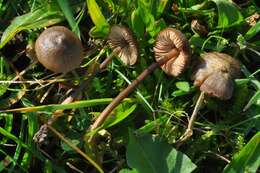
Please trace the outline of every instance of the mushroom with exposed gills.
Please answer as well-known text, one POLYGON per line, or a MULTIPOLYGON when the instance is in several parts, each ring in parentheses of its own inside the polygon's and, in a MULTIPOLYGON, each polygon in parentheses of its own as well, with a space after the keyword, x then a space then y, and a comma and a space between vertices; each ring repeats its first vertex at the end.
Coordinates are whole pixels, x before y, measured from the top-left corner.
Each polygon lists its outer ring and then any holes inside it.
POLYGON ((204 99, 204 95, 206 95, 218 98, 222 100, 227 100, 231 98, 233 93, 234 87, 234 79, 238 77, 240 73, 240 65, 239 61, 232 57, 224 53, 214 52, 210 52, 208 53, 203 53, 200 58, 196 68, 192 76, 192 80, 194 80, 194 85, 200 88, 201 93, 198 99, 190 119, 187 128, 185 132, 178 141, 179 145, 180 144, 185 141, 191 137, 193 133, 193 128, 196 117, 204 99))
POLYGON ((113 100, 102 112, 90 128, 91 131, 99 127, 113 110, 113 109, 119 105, 121 101, 129 95, 145 78, 157 68, 160 67, 169 75, 178 76, 184 69, 190 58, 191 54, 191 50, 188 41, 184 35, 179 30, 171 28, 166 28, 159 33, 156 39, 154 49, 156 62, 152 64, 146 69, 126 88, 115 98, 113 100))
POLYGON ((110 30, 107 40, 110 47, 125 65, 134 65, 137 61, 139 55, 137 43, 136 39, 133 36, 132 32, 127 27, 118 25, 115 25, 111 27, 110 30))
MULTIPOLYGON (((53 71, 58 72, 64 72, 68 71, 74 67, 73 65, 78 65, 80 62, 76 59, 69 64, 68 64, 66 60, 73 56, 78 57, 76 54, 72 54, 70 49, 77 50, 76 48, 79 47, 79 42, 76 37, 77 36, 72 35, 73 33, 64 27, 58 26, 46 29, 39 37, 36 42, 36 53, 39 60, 45 67, 53 71), (71 37, 70 39, 75 42, 70 46, 67 39, 63 38, 65 34, 71 37), (65 46, 55 46, 60 42, 64 42, 65 46), (63 51, 59 50, 56 50, 55 47, 61 47, 63 51), (53 61, 58 61, 57 63, 53 63, 53 61), (50 56, 51 54, 56 55, 54 56, 50 56), (57 33, 58 31, 63 33, 57 33), (66 69, 63 68, 66 66, 66 69)), ((115 55, 119 57, 124 64, 128 65, 132 65, 136 63, 138 56, 138 52, 137 43, 131 31, 127 27, 118 25, 113 25, 110 29, 107 40, 108 43, 113 52, 98 66, 94 70, 92 75, 86 80, 81 83, 78 87, 74 89, 71 93, 61 104, 65 104, 73 102, 78 96, 82 90, 86 88, 90 82, 101 70, 105 69, 115 55)), ((40 143, 43 142, 47 132, 47 127, 45 123, 40 129, 34 136, 34 140, 40 143)), ((61 114, 64 110, 58 110, 53 113, 53 117, 49 119, 47 123, 48 125, 52 125, 61 114)))

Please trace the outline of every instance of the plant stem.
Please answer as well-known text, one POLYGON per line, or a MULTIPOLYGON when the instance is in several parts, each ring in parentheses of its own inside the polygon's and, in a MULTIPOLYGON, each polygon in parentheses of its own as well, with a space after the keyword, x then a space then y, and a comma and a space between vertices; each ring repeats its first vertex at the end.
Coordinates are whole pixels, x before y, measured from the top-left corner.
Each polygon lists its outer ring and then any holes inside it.
POLYGON ((203 102, 205 93, 203 92, 201 92, 199 97, 194 108, 193 112, 189 121, 188 126, 185 132, 180 138, 178 141, 179 145, 180 144, 184 142, 189 139, 192 135, 193 133, 193 129, 196 118, 201 107, 203 102))
POLYGON ((119 94, 116 98, 114 98, 112 102, 104 109, 96 120, 90 128, 90 130, 93 130, 99 127, 105 120, 113 110, 116 107, 121 103, 121 101, 129 95, 144 79, 158 67, 164 64, 168 61, 170 57, 176 56, 178 53, 179 52, 175 49, 172 50, 172 51, 168 53, 168 56, 166 56, 158 61, 152 64, 146 69, 126 88, 121 92, 119 94))

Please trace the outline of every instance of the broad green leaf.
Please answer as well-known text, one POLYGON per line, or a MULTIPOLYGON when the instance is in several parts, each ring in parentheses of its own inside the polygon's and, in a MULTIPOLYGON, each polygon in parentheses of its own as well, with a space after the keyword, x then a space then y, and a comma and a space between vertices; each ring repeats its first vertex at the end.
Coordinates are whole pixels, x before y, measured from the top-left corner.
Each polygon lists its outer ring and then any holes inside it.
POLYGON ((245 145, 241 151, 234 156, 232 160, 225 168, 223 172, 226 173, 245 173, 245 172, 249 173, 253 173, 257 171, 257 170, 260 166, 260 132, 259 132, 253 136, 249 142, 245 145))
POLYGON ((142 1, 136 1, 138 2, 138 6, 143 8, 144 9, 148 10, 149 13, 151 13, 152 9, 152 1, 154 0, 146 0, 142 1))
POLYGON ((184 154, 178 151, 168 144, 168 143, 161 141, 157 138, 149 134, 142 136, 136 136, 130 132, 129 137, 129 143, 128 143, 126 156, 128 165, 132 168, 137 170, 140 173, 189 173, 193 171, 197 166, 184 154))
POLYGON ((179 81, 181 82, 176 82, 176 87, 181 90, 187 92, 191 91, 190 90, 190 86, 188 82, 187 82, 179 81))
POLYGON ((129 104, 123 105, 125 104, 120 104, 116 109, 114 115, 109 116, 104 123, 105 124, 101 127, 104 128, 108 128, 117 124, 123 120, 127 117, 135 110, 136 106, 135 104, 130 107, 129 104))
POLYGON ((247 33, 246 33, 244 37, 247 41, 248 40, 254 37, 260 30, 260 21, 258 21, 255 25, 251 27, 247 33))
POLYGON ((155 36, 152 33, 153 29, 154 31, 155 21, 154 16, 152 14, 150 10, 151 6, 151 2, 147 1, 146 2, 144 1, 138 1, 138 8, 140 8, 140 11, 143 22, 144 23, 146 27, 146 31, 153 37, 155 36))
POLYGON ((167 24, 165 23, 164 19, 161 19, 156 21, 154 26, 152 27, 150 24, 148 29, 147 27, 147 29, 148 31, 151 36, 153 37, 157 36, 157 35, 162 29, 166 28, 167 24))
POLYGON ((101 10, 95 0, 88 0, 86 1, 87 3, 88 11, 92 20, 95 25, 96 26, 92 28, 90 32, 90 35, 94 37, 104 37, 108 34, 109 30, 109 25, 102 13, 101 10))
POLYGON ((218 10, 218 28, 226 28, 240 24, 242 21, 243 23, 243 17, 239 10, 236 7, 236 6, 229 1, 227 0, 211 0, 216 3, 218 10))
POLYGON ((150 122, 149 122, 143 126, 136 130, 135 129, 135 133, 139 135, 143 135, 149 133, 160 126, 161 125, 166 123, 166 121, 170 118, 166 116, 161 116, 150 122))
POLYGON ((145 27, 144 22, 143 22, 141 14, 142 14, 141 12, 141 8, 138 8, 134 10, 131 15, 131 20, 132 28, 134 32, 137 36, 137 37, 142 38, 143 34, 144 36, 145 27))
POLYGON ((158 0, 153 2, 157 2, 156 5, 157 13, 156 11, 156 16, 154 17, 159 18, 157 17, 161 16, 162 12, 163 13, 168 2, 168 0, 158 0))
POLYGON ((187 91, 179 90, 175 90, 171 95, 171 96, 176 97, 178 97, 189 94, 190 93, 196 91, 196 87, 194 86, 190 87, 190 89, 187 93, 187 91))
POLYGON ((59 12, 61 11, 51 11, 44 9, 37 9, 39 10, 25 14, 21 16, 16 17, 3 33, 0 44, 0 49, 18 33, 23 30, 35 29, 44 27, 52 25, 60 22, 64 20, 63 14, 59 12))

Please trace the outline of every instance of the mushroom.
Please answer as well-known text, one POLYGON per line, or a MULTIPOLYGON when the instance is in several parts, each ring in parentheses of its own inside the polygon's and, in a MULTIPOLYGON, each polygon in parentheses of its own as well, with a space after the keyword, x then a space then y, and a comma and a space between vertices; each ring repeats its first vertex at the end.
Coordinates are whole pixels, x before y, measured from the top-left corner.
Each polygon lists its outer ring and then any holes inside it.
POLYGON ((130 29, 124 26, 118 25, 113 25, 110 29, 107 39, 107 42, 112 51, 112 53, 94 70, 94 74, 100 73, 99 72, 103 69, 107 67, 107 66, 111 61, 114 56, 117 55, 122 62, 126 65, 134 65, 137 61, 139 55, 137 42, 133 35, 133 34, 130 29))
POLYGON ((189 61, 191 54, 191 50, 188 41, 185 36, 185 35, 180 32, 179 30, 172 28, 166 28, 159 33, 156 39, 154 49, 155 56, 155 60, 159 63, 162 63, 159 61, 163 61, 162 65, 160 65, 163 71, 169 75, 176 76, 177 76, 182 73, 182 72, 186 67, 189 61), (166 58, 166 62, 164 62, 165 57, 169 57, 167 58, 169 59, 166 58), (178 52, 178 54, 175 54, 176 49, 178 52))
MULTIPOLYGON (((121 101, 129 95, 147 76, 160 66, 166 73, 175 76, 179 75, 184 69, 191 55, 191 50, 188 41, 183 34, 179 31, 175 29, 171 28, 166 28, 159 33, 156 39, 154 49, 156 60, 157 61, 152 64, 146 69, 126 88, 116 97, 113 100, 102 112, 90 128, 91 131, 99 127, 105 120, 115 107, 119 105, 121 101)), ((88 141, 91 142, 92 138, 88 141)))
MULTIPOLYGON (((102 70, 107 67, 107 65, 111 62, 112 58, 116 55, 121 59, 121 61, 127 65, 133 65, 137 60, 138 56, 138 52, 137 43, 131 31, 127 27, 118 25, 113 25, 110 29, 107 39, 108 44, 112 50, 112 52, 100 65, 95 68, 91 76, 72 91, 70 95, 65 99, 63 101, 61 104, 65 104, 73 102, 78 96, 82 90, 83 89, 85 89, 95 76, 102 70)), ((59 117, 62 115, 63 110, 58 110, 53 113, 52 119, 51 117, 46 124, 42 125, 42 126, 39 131, 35 134, 34 139, 36 142, 41 143, 45 141, 48 125, 47 127, 47 123, 49 126, 53 124, 57 119, 59 117)), ((57 33, 56 35, 60 35, 61 39, 53 39, 53 42, 61 42, 59 41, 64 39, 62 35, 57 33)), ((49 41, 44 39, 42 39, 41 43, 44 41, 48 43, 47 45, 51 45, 55 43, 49 43, 49 41)), ((77 64, 76 62, 72 62, 70 66, 70 68, 73 64, 77 64)), ((56 33, 50 32, 53 34, 48 34, 53 36, 56 33)), ((56 50, 58 55, 61 52, 58 50, 56 50)), ((47 54, 43 52, 42 52, 39 53, 45 55, 47 54)), ((59 62, 60 65, 66 61, 62 62, 59 62)), ((66 47, 68 47, 68 44, 66 44, 66 47)), ((61 72, 64 69, 60 69, 61 72)), ((72 45, 71 47, 76 47, 72 45)), ((60 30, 64 30, 62 29, 57 29, 60 30)), ((54 68, 57 70, 57 67, 54 68)), ((46 38, 47 34, 44 38, 46 38)), ((66 57, 65 53, 64 57, 66 57)), ((46 62, 49 64, 51 63, 46 62)), ((44 47, 44 45, 41 46, 44 47)), ((43 60, 46 61, 46 59, 43 60)))
POLYGON ((108 42, 111 48, 118 56, 125 65, 134 65, 137 61, 139 53, 138 52, 137 44, 136 40, 133 36, 132 32, 126 27, 124 26, 115 25, 111 27, 108 37, 108 42))
POLYGON ((43 31, 37 39, 35 45, 35 49, 36 55, 40 63, 45 67, 50 70, 54 72, 61 73, 65 73, 70 71, 74 69, 79 66, 82 60, 83 56, 83 48, 81 42, 77 36, 72 32, 70 30, 63 26, 53 26, 43 31))
POLYGON ((210 52, 208 53, 203 53, 200 58, 197 66, 192 76, 192 80, 194 80, 194 85, 200 88, 201 93, 198 99, 191 117, 189 121, 188 127, 184 134, 179 140, 180 144, 185 141, 192 136, 193 131, 193 127, 195 119, 203 101, 205 94, 209 96, 215 97, 223 100, 227 100, 231 98, 233 93, 234 85, 234 79, 238 77, 240 73, 240 65, 239 61, 228 55, 224 53, 214 52, 210 52))

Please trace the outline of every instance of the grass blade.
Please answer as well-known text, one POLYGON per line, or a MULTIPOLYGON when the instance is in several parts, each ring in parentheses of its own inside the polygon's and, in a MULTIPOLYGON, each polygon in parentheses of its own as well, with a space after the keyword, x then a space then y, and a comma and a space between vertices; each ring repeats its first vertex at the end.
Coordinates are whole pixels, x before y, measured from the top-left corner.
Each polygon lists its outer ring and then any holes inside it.
MULTIPOLYGON (((99 99, 87 100, 79 101, 67 104, 55 104, 38 106, 22 108, 11 109, 7 110, 0 110, 0 113, 7 112, 20 112, 24 113, 29 112, 44 111, 48 111, 50 112, 62 109, 62 110, 79 108, 86 107, 96 106, 99 105, 108 104, 114 99, 110 98, 101 98, 103 99, 99 99)), ((132 102, 132 99, 127 98, 123 101, 132 102)))
POLYGON ((258 168, 260 165, 260 132, 256 133, 258 134, 255 134, 242 150, 237 154, 234 157, 230 164, 228 164, 225 168, 223 172, 226 173, 233 173, 252 172, 256 172, 258 168))
POLYGON ((80 38, 80 31, 76 21, 75 20, 73 16, 73 15, 70 5, 69 7, 69 2, 66 0, 57 0, 59 5, 71 28, 73 32, 75 32, 78 37, 80 38))
POLYGON ((95 25, 96 26, 92 28, 90 32, 91 35, 97 37, 105 37, 107 34, 109 30, 109 25, 102 13, 101 10, 95 0, 88 0, 86 1, 87 3, 88 11, 92 20, 95 25))
POLYGON ((60 22, 64 20, 64 18, 62 14, 58 11, 47 11, 46 9, 42 8, 43 9, 39 9, 33 12, 31 12, 15 18, 12 22, 7 28, 4 32, 2 38, 1 36, 0 49, 4 47, 6 43, 7 43, 18 33, 23 30, 35 29, 44 27, 52 25, 60 22))

